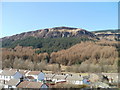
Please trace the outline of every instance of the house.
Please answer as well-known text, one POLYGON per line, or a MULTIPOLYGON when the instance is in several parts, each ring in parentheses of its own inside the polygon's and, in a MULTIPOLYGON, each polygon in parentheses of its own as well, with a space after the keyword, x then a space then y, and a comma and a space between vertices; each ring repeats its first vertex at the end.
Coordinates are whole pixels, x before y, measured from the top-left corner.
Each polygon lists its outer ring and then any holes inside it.
POLYGON ((17 87, 18 88, 39 88, 37 89, 42 88, 48 88, 49 86, 43 83, 39 82, 34 82, 28 81, 24 81, 20 83, 17 87))
POLYGON ((45 73, 44 73, 41 71, 38 76, 38 80, 40 81, 44 81, 45 79, 45 73))
POLYGON ((55 75, 52 79, 52 81, 56 82, 54 83, 59 83, 66 82, 66 79, 67 75, 55 75))
POLYGON ((1 72, 3 73, 0 73, 0 78, 1 82, 5 83, 9 81, 11 79, 19 79, 23 77, 24 76, 25 76, 23 72, 16 69, 5 69, 1 72))
POLYGON ((25 70, 17 70, 17 72, 14 77, 14 78, 24 80, 26 80, 26 73, 29 71, 25 70))
POLYGON ((42 72, 38 71, 31 71, 27 73, 26 76, 31 76, 35 78, 37 82, 38 81, 43 81, 45 78, 45 74, 41 71, 42 72))
POLYGON ((19 86, 20 80, 18 79, 12 79, 8 81, 4 86, 4 88, 17 88, 18 84, 19 86))
POLYGON ((22 78, 23 77, 23 73, 22 75, 18 70, 13 77, 13 78, 18 79, 22 78))
POLYGON ((71 84, 75 84, 82 85, 83 84, 83 80, 82 82, 83 78, 81 76, 77 75, 69 75, 68 77, 67 75, 66 81, 71 84))
POLYGON ((3 70, 1 74, 0 72, 0 79, 2 82, 2 83, 6 84, 5 83, 11 79, 13 79, 15 74, 16 74, 17 71, 15 70, 10 70, 12 69, 8 70, 3 70))
POLYGON ((26 76, 31 76, 35 78, 37 81, 38 77, 39 73, 40 75, 40 71, 28 71, 30 72, 26 73, 26 76))
POLYGON ((24 77, 28 71, 29 72, 28 70, 18 70, 18 72, 22 74, 24 77))

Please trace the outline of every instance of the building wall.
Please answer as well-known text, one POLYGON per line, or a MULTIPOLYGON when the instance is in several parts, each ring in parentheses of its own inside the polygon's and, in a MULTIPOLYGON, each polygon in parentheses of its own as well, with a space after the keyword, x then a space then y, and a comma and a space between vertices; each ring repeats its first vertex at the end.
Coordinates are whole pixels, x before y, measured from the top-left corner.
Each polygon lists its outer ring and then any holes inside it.
POLYGON ((39 81, 45 80, 45 75, 42 71, 38 76, 38 80, 41 80, 39 81))
POLYGON ((16 72, 14 76, 13 77, 13 78, 18 79, 19 79, 24 75, 20 74, 22 73, 16 72))
POLYGON ((8 81, 14 77, 12 76, 8 76, 0 75, 0 80, 2 81, 3 80, 8 81))
POLYGON ((4 85, 4 88, 16 88, 16 86, 6 85, 4 85))
POLYGON ((83 81, 75 80, 67 80, 68 83, 73 84, 82 85, 83 83, 83 81))

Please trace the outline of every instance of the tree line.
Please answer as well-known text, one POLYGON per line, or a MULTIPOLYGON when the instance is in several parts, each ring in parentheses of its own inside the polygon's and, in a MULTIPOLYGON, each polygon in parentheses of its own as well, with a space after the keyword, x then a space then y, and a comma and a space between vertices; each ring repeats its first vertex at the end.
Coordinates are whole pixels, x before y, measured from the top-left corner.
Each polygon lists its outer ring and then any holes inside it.
MULTIPOLYGON (((115 45, 115 42, 114 44, 110 44, 107 42, 103 44, 103 42, 95 42, 88 41, 84 42, 81 42, 67 49, 63 49, 55 52, 49 53, 46 52, 42 53, 37 53, 35 52, 40 50, 40 48, 34 48, 31 46, 27 47, 18 45, 13 48, 2 48, 2 65, 5 69, 6 67, 8 68, 12 67, 13 68, 27 69, 36 70, 42 70, 40 69, 50 70, 50 68, 44 66, 47 66, 47 64, 60 64, 68 66, 69 67, 65 70, 70 71, 70 70, 75 71, 84 72, 91 71, 92 73, 93 69, 96 73, 98 71, 102 71, 106 72, 112 70, 117 70, 118 52, 116 47, 112 45, 115 45), (89 71, 88 69, 89 67, 89 71)), ((55 70, 55 68, 58 69, 58 66, 53 66, 56 67, 51 69, 51 70, 55 70)))
POLYGON ((31 46, 34 48, 40 48, 40 50, 37 50, 36 53, 42 53, 46 52, 49 53, 58 51, 63 49, 67 49, 76 44, 81 42, 82 41, 91 41, 91 39, 85 38, 70 37, 58 38, 43 38, 31 37, 27 37, 27 38, 20 40, 15 40, 17 41, 7 39, 7 40, 2 41, 2 47, 5 48, 14 48, 18 45, 26 47, 31 46))

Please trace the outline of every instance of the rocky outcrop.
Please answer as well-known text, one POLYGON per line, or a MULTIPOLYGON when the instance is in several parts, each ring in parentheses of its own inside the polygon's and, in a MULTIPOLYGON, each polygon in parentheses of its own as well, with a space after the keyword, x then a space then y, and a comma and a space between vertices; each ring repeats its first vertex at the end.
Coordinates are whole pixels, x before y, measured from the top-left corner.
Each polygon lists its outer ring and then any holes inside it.
POLYGON ((4 40, 9 39, 12 40, 16 40, 23 39, 30 36, 44 38, 51 38, 66 37, 82 37, 95 38, 96 36, 96 35, 83 29, 76 28, 66 27, 56 27, 52 28, 42 29, 34 31, 26 32, 19 34, 14 35, 9 37, 5 37, 1 39, 4 40))

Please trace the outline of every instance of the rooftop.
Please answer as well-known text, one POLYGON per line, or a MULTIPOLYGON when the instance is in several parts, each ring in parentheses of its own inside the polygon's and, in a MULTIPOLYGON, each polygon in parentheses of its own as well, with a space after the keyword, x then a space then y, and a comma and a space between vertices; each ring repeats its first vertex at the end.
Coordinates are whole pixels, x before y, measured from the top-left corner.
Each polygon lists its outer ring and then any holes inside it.
POLYGON ((40 74, 40 71, 31 71, 27 74, 30 75, 36 75, 40 74))
POLYGON ((12 79, 5 84, 7 85, 16 86, 20 81, 21 80, 16 79, 12 79))
POLYGON ((18 71, 14 70, 3 70, 1 74, 0 75, 8 76, 12 76, 18 71))
POLYGON ((24 75, 29 71, 26 70, 19 70, 20 73, 24 75))
POLYGON ((22 82, 16 87, 21 88, 39 88, 43 85, 42 84, 41 82, 34 82, 28 81, 24 81, 22 82))
POLYGON ((64 79, 68 76, 64 75, 56 75, 52 78, 55 79, 64 79))

